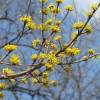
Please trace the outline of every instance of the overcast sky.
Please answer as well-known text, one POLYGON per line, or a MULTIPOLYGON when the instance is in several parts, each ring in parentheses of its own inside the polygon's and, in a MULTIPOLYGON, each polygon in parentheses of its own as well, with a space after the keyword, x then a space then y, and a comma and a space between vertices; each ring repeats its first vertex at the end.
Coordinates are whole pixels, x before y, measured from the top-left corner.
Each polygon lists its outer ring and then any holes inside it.
MULTIPOLYGON (((93 3, 100 2, 100 0, 68 0, 64 0, 64 5, 66 5, 70 3, 73 3, 73 1, 75 2, 77 10, 80 12, 80 9, 82 13, 87 11, 88 10, 89 10, 91 4, 93 3)), ((98 11, 99 12, 96 12, 95 16, 98 17, 100 17, 100 7, 98 11)))
POLYGON ((100 0, 64 0, 64 4, 67 4, 69 2, 73 2, 74 1, 77 5, 77 7, 81 7, 83 9, 87 9, 85 8, 90 7, 88 6, 92 4, 90 3, 99 2, 100 2, 100 0))
POLYGON ((88 7, 90 7, 88 6, 92 4, 90 3, 96 2, 100 2, 100 0, 73 0, 77 3, 75 4, 80 4, 78 6, 82 7, 82 9, 86 9, 88 7))

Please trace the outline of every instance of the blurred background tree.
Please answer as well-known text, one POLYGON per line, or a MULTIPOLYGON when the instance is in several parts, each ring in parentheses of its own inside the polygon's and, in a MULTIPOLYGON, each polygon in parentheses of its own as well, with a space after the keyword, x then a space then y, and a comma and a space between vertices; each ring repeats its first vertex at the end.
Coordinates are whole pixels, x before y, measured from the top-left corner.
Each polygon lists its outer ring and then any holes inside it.
MULTIPOLYGON (((68 56, 63 62, 67 62, 71 61, 72 62, 76 61, 77 62, 73 64, 59 65, 58 64, 54 71, 50 72, 49 75, 49 79, 55 81, 55 84, 46 86, 46 87, 39 85, 41 84, 32 84, 32 78, 30 77, 35 77, 30 74, 23 75, 25 76, 23 77, 18 77, 10 79, 3 80, 2 77, 6 78, 1 74, 1 82, 6 82, 6 84, 8 84, 7 88, 4 88, 4 90, 0 89, 0 96, 2 99, 3 95, 3 91, 5 95, 3 99, 6 100, 27 100, 25 99, 32 100, 84 100, 99 100, 100 98, 100 80, 99 82, 100 74, 100 67, 99 69, 100 64, 99 59, 92 59, 87 61, 81 62, 80 60, 84 55, 88 55, 88 50, 90 49, 94 49, 96 53, 100 52, 99 47, 100 46, 99 41, 99 35, 100 29, 99 25, 100 19, 100 9, 98 8, 97 14, 93 14, 91 21, 89 21, 93 29, 92 34, 79 36, 80 37, 74 45, 74 46, 79 48, 81 50, 81 54, 79 56, 75 57, 74 56, 70 57, 70 60, 68 56), (54 80, 58 80, 58 85, 56 86, 57 82, 54 80)), ((40 30, 33 31, 25 29, 25 26, 19 19, 21 16, 28 15, 32 17, 36 24, 41 24, 39 23, 46 21, 49 17, 50 19, 50 15, 46 17, 41 14, 40 10, 42 7, 44 8, 50 4, 48 3, 55 3, 56 0, 50 0, 47 4, 43 5, 38 1, 40 0, 22 0, 24 1, 18 0, 0 0, 0 65, 0 69, 2 72, 2 69, 7 67, 12 69, 17 72, 22 72, 26 71, 26 70, 32 62, 30 59, 32 54, 37 53, 38 49, 33 49, 32 45, 32 41, 38 37, 41 41, 42 40, 42 36, 40 30), (8 44, 10 43, 15 44, 18 46, 18 50, 14 51, 15 54, 16 52, 19 56, 20 54, 21 64, 23 65, 18 66, 11 64, 7 63, 9 59, 9 57, 14 53, 10 52, 5 52, 2 48, 8 44)), ((82 10, 79 10, 82 8, 77 8, 77 6, 76 2, 72 0, 67 2, 66 0, 63 1, 65 2, 57 7, 62 9, 62 10, 60 14, 56 15, 56 18, 60 20, 64 20, 61 26, 61 30, 60 34, 63 38, 61 39, 60 43, 57 43, 57 47, 58 45, 61 50, 62 48, 63 43, 68 43, 72 38, 74 30, 72 27, 72 24, 78 21, 81 21, 85 23, 88 17, 86 15, 87 10, 86 12, 82 10), (74 10, 68 14, 67 15, 65 9, 64 11, 64 6, 69 5, 69 4, 73 5, 74 10)), ((40 67, 39 72, 42 73, 45 69, 40 67)), ((47 36, 46 33, 45 36, 47 36)), ((33 82, 34 83, 34 79, 33 82)))

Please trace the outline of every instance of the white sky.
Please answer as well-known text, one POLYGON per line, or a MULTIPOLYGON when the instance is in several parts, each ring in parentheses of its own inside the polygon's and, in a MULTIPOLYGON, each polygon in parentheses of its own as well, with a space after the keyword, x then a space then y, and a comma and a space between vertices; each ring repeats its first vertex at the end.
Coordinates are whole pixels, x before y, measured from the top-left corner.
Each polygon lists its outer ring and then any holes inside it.
POLYGON ((85 8, 89 7, 90 4, 96 2, 100 2, 100 0, 74 0, 78 5, 79 6, 83 8, 81 9, 87 9, 85 8))
MULTIPOLYGON (((91 4, 96 2, 100 2, 100 0, 75 0, 76 4, 78 4, 79 8, 80 8, 85 11, 85 10, 89 9, 91 4)), ((99 8, 95 15, 95 17, 98 17, 96 18, 100 17, 100 8, 99 8)))
MULTIPOLYGON (((84 10, 85 11, 89 10, 91 4, 96 2, 100 2, 100 0, 64 0, 64 5, 66 5, 73 2, 74 1, 76 5, 76 7, 79 11, 79 13, 81 9, 83 14, 84 10)), ((97 16, 95 17, 100 17, 100 7, 98 11, 95 15, 97 16)))
POLYGON ((64 0, 64 5, 69 4, 67 3, 72 3, 74 1, 77 5, 77 7, 81 7, 83 9, 87 9, 92 3, 96 2, 100 2, 100 0, 64 0))

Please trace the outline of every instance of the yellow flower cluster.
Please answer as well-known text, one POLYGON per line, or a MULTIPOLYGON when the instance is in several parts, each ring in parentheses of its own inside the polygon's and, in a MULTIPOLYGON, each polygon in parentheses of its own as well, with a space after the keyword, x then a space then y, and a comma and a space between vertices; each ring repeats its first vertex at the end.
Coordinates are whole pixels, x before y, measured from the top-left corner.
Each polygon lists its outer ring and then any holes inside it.
POLYGON ((29 81, 25 78, 22 78, 20 81, 21 83, 25 84, 29 81))
POLYGON ((48 79, 48 75, 49 77, 48 72, 43 72, 42 76, 44 76, 42 77, 48 79))
POLYGON ((88 11, 84 14, 89 17, 90 16, 91 16, 93 12, 92 11, 88 11))
POLYGON ((38 28, 39 30, 43 31, 47 31, 47 27, 45 23, 43 23, 39 25, 38 28))
POLYGON ((32 60, 36 60, 38 57, 38 55, 36 54, 32 54, 32 60))
POLYGON ((10 58, 9 61, 13 64, 18 65, 20 63, 20 59, 18 55, 17 54, 13 54, 10 58))
POLYGON ((95 10, 98 8, 99 3, 93 3, 91 6, 92 9, 95 10))
POLYGON ((40 0, 41 3, 47 3, 49 1, 47 0, 40 0))
POLYGON ((51 49, 57 49, 57 45, 53 43, 50 44, 51 49))
POLYGON ((6 51, 12 51, 17 49, 17 46, 12 44, 7 44, 6 47, 5 45, 3 49, 6 51))
POLYGON ((0 83, 0 90, 2 90, 6 88, 7 86, 5 83, 1 82, 0 83))
POLYGON ((37 47, 39 45, 40 41, 39 39, 36 39, 32 41, 32 45, 33 47, 37 47))
POLYGON ((95 50, 91 49, 89 49, 88 52, 91 56, 92 55, 95 53, 95 50))
POLYGON ((32 78, 31 80, 33 85, 39 82, 38 81, 36 78, 32 78))
POLYGON ((77 22, 73 24, 73 28, 78 29, 79 29, 83 28, 84 24, 83 22, 77 22))
POLYGON ((49 80, 45 78, 43 78, 42 77, 41 82, 44 87, 47 87, 49 84, 49 80))
POLYGON ((56 0, 56 3, 61 4, 59 3, 63 3, 63 0, 56 0))
POLYGON ((41 81, 43 86, 45 86, 45 87, 49 85, 49 80, 48 75, 49 77, 48 72, 43 72, 42 75, 41 81))
POLYGON ((50 53, 49 55, 48 53, 48 57, 47 60, 48 58, 48 63, 52 65, 55 65, 59 63, 59 60, 58 59, 54 54, 50 53))
POLYGON ((28 22, 26 25, 26 28, 34 31, 36 28, 36 24, 35 23, 31 21, 32 22, 28 22))
POLYGON ((78 32, 73 32, 71 38, 73 41, 74 37, 75 39, 78 34, 78 32))
POLYGON ((14 86, 16 82, 15 79, 10 79, 10 82, 12 86, 14 86))
POLYGON ((65 10, 69 11, 73 11, 73 9, 74 9, 72 5, 67 5, 66 7, 65 5, 65 10))
POLYGON ((55 3, 50 3, 48 6, 48 10, 52 13, 50 14, 55 14, 60 12, 62 10, 58 8, 53 4, 55 3))
MULTIPOLYGON (((54 80, 53 81, 49 80, 49 72, 48 71, 44 71, 44 72, 40 74, 42 75, 36 78, 31 78, 32 84, 34 85, 38 83, 39 83, 43 86, 46 87, 50 85, 48 84, 54 84, 52 85, 57 86, 58 85, 58 81, 54 80)), ((34 75, 33 73, 32 73, 34 77, 38 76, 39 75, 39 71, 37 69, 34 75)))
POLYGON ((51 25, 50 28, 51 32, 54 33, 59 33, 61 31, 59 26, 55 25, 51 25))
POLYGON ((27 23, 31 21, 32 21, 32 17, 30 16, 29 16, 23 15, 25 16, 21 16, 19 20, 23 22, 27 23))
POLYGON ((35 70, 32 74, 34 75, 32 76, 36 76, 39 75, 39 70, 35 70))
POLYGON ((0 99, 3 100, 4 96, 5 96, 4 93, 5 92, 0 92, 0 99))
POLYGON ((53 69, 53 65, 49 63, 46 63, 45 66, 48 71, 52 71, 53 69))
POLYGON ((58 81, 56 80, 49 80, 48 76, 48 72, 45 72, 41 75, 43 76, 39 78, 39 82, 40 82, 42 86, 47 87, 50 85, 57 86, 58 85, 58 81))
POLYGON ((98 8, 99 4, 100 3, 95 3, 91 4, 91 9, 93 9, 85 13, 86 15, 86 16, 90 17, 93 13, 93 11, 94 11, 98 8))
POLYGON ((88 56, 83 56, 82 59, 83 61, 87 61, 88 60, 88 56))
POLYGON ((45 53, 40 53, 39 58, 41 59, 45 59, 47 56, 47 54, 45 53))
POLYGON ((66 50, 66 54, 70 56, 75 56, 79 54, 80 54, 80 50, 77 48, 67 48, 66 50))
POLYGON ((88 34, 91 33, 92 29, 92 27, 90 25, 86 25, 85 29, 84 27, 86 33, 88 34))
POLYGON ((44 7, 44 8, 40 10, 41 13, 45 15, 48 15, 48 9, 44 7))
POLYGON ((48 9, 51 10, 55 8, 55 7, 54 3, 50 3, 48 6, 48 9))
POLYGON ((26 16, 21 16, 20 19, 20 21, 24 22, 25 24, 26 22, 26 28, 31 30, 35 30, 36 29, 36 25, 33 21, 31 16, 28 16, 24 15, 26 16))
POLYGON ((48 19, 45 23, 48 25, 51 25, 53 21, 53 19, 52 18, 48 19))
POLYGON ((48 10, 52 13, 56 13, 56 6, 52 3, 51 2, 48 6, 48 10))
POLYGON ((40 79, 41 82, 44 87, 47 87, 50 83, 51 85, 51 81, 49 79, 49 72, 46 71, 42 73, 42 77, 40 79))
POLYGON ((56 41, 57 41, 61 40, 62 36, 58 35, 59 36, 55 36, 54 39, 56 41))
POLYGON ((58 26, 62 25, 61 24, 61 20, 56 20, 55 24, 58 26))
POLYGON ((3 68, 2 73, 2 74, 7 75, 11 75, 15 74, 15 72, 9 68, 7 67, 5 68, 3 68))
POLYGON ((47 55, 46 53, 40 53, 39 55, 35 54, 32 54, 32 60, 36 60, 37 58, 44 59, 48 56, 47 55))

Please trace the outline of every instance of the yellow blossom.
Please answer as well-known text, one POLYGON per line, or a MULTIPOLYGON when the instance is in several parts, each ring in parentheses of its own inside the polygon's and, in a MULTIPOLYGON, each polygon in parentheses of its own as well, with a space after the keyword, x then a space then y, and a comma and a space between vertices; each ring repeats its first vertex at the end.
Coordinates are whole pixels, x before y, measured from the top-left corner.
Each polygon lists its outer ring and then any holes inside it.
POLYGON ((55 9, 55 7, 54 3, 50 3, 48 6, 49 11, 50 10, 55 9))
POLYGON ((7 75, 12 75, 16 73, 11 69, 7 67, 5 68, 4 69, 3 67, 2 74, 7 75))
POLYGON ((63 37, 60 35, 56 36, 54 38, 55 41, 58 41, 63 37))
POLYGON ((88 60, 88 56, 83 56, 82 59, 83 61, 87 61, 88 60))
POLYGON ((60 3, 59 4, 63 2, 63 0, 56 0, 56 3, 60 3))
POLYGON ((40 53, 39 58, 41 59, 45 59, 47 56, 48 55, 44 53, 40 53))
POLYGON ((60 13, 61 11, 62 10, 58 8, 53 4, 55 3, 51 3, 48 5, 48 9, 51 13, 52 14, 60 13))
POLYGON ((36 24, 32 21, 31 21, 27 23, 26 26, 27 29, 34 30, 36 29, 36 24))
POLYGON ((34 77, 35 76, 39 75, 39 70, 35 70, 33 73, 34 77))
POLYGON ((0 92, 0 99, 3 100, 4 96, 5 96, 4 93, 5 92, 0 92))
POLYGON ((7 86, 5 83, 1 82, 0 83, 0 90, 2 90, 6 88, 7 86))
POLYGON ((91 33, 92 29, 90 25, 86 25, 85 29, 84 27, 86 33, 88 34, 91 33))
POLYGON ((45 23, 49 25, 51 25, 53 21, 51 17, 50 19, 48 19, 45 23))
POLYGON ((32 60, 36 60, 38 57, 38 55, 36 54, 32 54, 32 60))
POLYGON ((49 85, 49 80, 47 78, 43 78, 42 80, 42 84, 45 88, 46 87, 49 85))
POLYGON ((55 24, 58 26, 62 25, 61 24, 61 20, 56 20, 55 24))
POLYGON ((57 14, 61 12, 61 9, 59 8, 57 8, 55 9, 57 14))
POLYGON ((66 50, 66 54, 70 56, 75 56, 79 54, 80 54, 80 50, 77 48, 67 48, 66 50))
POLYGON ((16 82, 15 79, 10 79, 11 86, 12 84, 14 86, 16 82))
POLYGON ((77 22, 73 24, 73 28, 78 29, 79 29, 83 28, 84 24, 83 22, 77 22))
POLYGON ((28 22, 32 21, 32 17, 31 16, 27 16, 25 15, 20 17, 20 21, 27 23, 28 22))
POLYGON ((48 80, 48 72, 43 72, 42 76, 43 74, 43 78, 47 78, 48 80))
POLYGON ((39 39, 36 39, 32 41, 32 45, 33 47, 37 47, 39 45, 40 41, 39 39))
POLYGON ((9 61, 13 64, 18 65, 20 63, 20 59, 18 55, 17 54, 13 54, 10 58, 9 61))
POLYGON ((47 0, 40 0, 41 3, 47 3, 49 1, 47 0))
POLYGON ((28 16, 24 15, 26 16, 22 16, 20 17, 20 21, 21 21, 26 23, 26 28, 31 30, 35 30, 36 28, 36 24, 32 21, 32 17, 30 16, 28 16))
POLYGON ((48 54, 48 58, 46 59, 48 59, 48 63, 49 63, 53 65, 55 65, 59 63, 59 61, 57 57, 53 54, 49 53, 51 54, 48 54))
POLYGON ((71 38, 72 40, 75 39, 78 34, 78 32, 73 32, 71 38))
POLYGON ((50 28, 51 32, 53 33, 57 33, 61 31, 59 26, 55 25, 51 25, 50 28))
POLYGON ((42 8, 40 12, 45 15, 48 15, 48 9, 44 7, 43 10, 42 8))
POLYGON ((89 49, 88 52, 91 56, 92 55, 95 53, 95 50, 91 49, 89 49))
POLYGON ((38 26, 38 28, 39 30, 43 31, 47 31, 47 27, 45 23, 41 24, 38 26))
POLYGON ((45 66, 48 71, 52 71, 53 69, 53 65, 49 63, 46 63, 45 66))
POLYGON ((31 80, 33 85, 39 82, 38 81, 36 78, 32 78, 31 80))
POLYGON ((17 49, 17 46, 12 44, 7 44, 6 47, 5 45, 3 49, 6 51, 12 51, 17 49))
POLYGON ((91 16, 93 12, 91 11, 89 11, 84 14, 89 17, 90 16, 91 16))
POLYGON ((99 3, 93 3, 91 6, 92 9, 95 10, 98 8, 99 3))
POLYGON ((66 7, 65 5, 65 10, 69 11, 73 11, 73 9, 74 9, 72 5, 67 5, 66 7))
POLYGON ((20 81, 21 83, 25 84, 29 81, 25 78, 22 78, 20 81))
POLYGON ((53 43, 50 44, 50 45, 52 49, 57 49, 57 45, 53 43))

